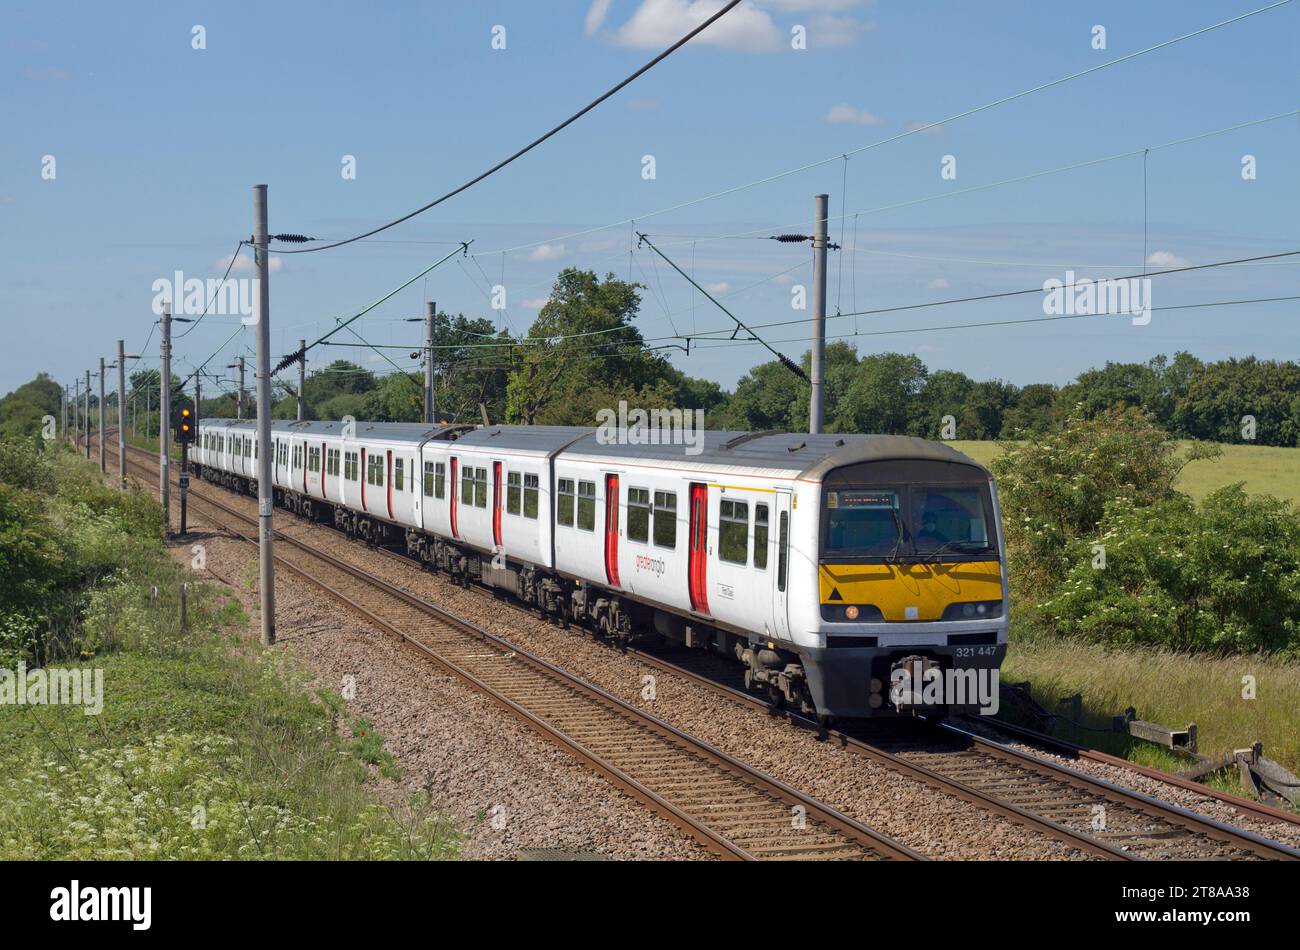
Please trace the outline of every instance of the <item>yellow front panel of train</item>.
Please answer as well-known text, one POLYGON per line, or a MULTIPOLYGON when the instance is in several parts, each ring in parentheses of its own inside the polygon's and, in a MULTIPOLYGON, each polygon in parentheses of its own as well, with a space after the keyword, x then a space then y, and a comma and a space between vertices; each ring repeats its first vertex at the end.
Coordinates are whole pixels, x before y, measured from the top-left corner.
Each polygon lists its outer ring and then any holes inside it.
POLYGON ((1002 600, 1001 565, 996 561, 903 564, 821 564, 820 571, 820 604, 873 605, 880 610, 886 622, 939 621, 948 606, 954 603, 1002 600))

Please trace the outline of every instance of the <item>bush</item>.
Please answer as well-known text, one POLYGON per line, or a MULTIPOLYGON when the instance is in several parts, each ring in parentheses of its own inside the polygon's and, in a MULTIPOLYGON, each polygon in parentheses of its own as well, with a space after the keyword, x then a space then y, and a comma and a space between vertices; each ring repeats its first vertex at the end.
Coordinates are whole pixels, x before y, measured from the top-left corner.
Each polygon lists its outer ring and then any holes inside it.
POLYGON ((1041 599, 1064 578, 1072 563, 1068 549, 1075 540, 1094 536, 1109 503, 1124 501, 1141 508, 1175 496, 1174 483, 1187 460, 1218 455, 1217 447, 1194 447, 1186 459, 1177 457, 1175 441, 1143 411, 1128 407, 1104 410, 1088 420, 1078 408, 1057 431, 1034 441, 1003 444, 1001 454, 992 462, 1004 514, 1009 566, 1016 594, 1041 599))
POLYGON ((1095 539, 1082 539, 1068 546, 1072 568, 1052 597, 1041 605, 1042 619, 1062 634, 1111 643, 1161 645, 1178 650, 1199 650, 1223 653, 1261 650, 1300 655, 1300 513, 1272 496, 1249 496, 1238 483, 1213 492, 1198 506, 1181 494, 1141 507, 1129 499, 1117 499, 1108 506, 1095 539), (1094 567, 1093 543, 1104 545, 1104 567, 1094 567))

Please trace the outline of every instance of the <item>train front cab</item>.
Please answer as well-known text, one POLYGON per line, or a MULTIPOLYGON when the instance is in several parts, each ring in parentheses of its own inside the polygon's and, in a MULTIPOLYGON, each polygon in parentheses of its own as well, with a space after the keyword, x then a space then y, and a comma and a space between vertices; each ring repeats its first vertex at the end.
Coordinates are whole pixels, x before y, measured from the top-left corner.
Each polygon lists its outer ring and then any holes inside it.
POLYGON ((811 696, 821 716, 844 719, 909 714, 988 713, 997 709, 997 674, 1006 652, 1008 620, 1003 540, 995 486, 987 471, 954 451, 954 457, 884 459, 833 468, 804 493, 817 503, 815 558, 800 559, 816 576, 802 603, 816 605, 815 611, 801 610, 803 631, 795 636, 811 696))

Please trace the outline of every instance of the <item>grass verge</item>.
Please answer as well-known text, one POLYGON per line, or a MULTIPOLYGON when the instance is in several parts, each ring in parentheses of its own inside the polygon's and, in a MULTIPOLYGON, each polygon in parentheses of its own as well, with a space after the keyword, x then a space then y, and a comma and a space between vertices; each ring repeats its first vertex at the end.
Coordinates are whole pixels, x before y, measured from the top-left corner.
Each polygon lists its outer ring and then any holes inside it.
MULTIPOLYGON (((1139 718, 1177 728, 1196 723, 1199 754, 1213 757, 1262 740, 1265 755, 1294 772, 1300 771, 1300 731, 1297 727, 1297 711, 1300 707, 1300 665, 1261 656, 1212 657, 1136 648, 1117 649, 1090 643, 1043 638, 1013 639, 1003 669, 1003 682, 1029 682, 1035 699, 1048 711, 1070 713, 1061 700, 1081 693, 1084 730, 1062 723, 1056 734, 1080 744, 1172 772, 1188 768, 1190 760, 1155 745, 1111 732, 1111 718, 1132 705, 1139 718), (1253 680, 1253 698, 1247 688, 1253 680)), ((1239 794, 1243 791, 1233 772, 1212 777, 1210 784, 1239 794)))
MULTIPOLYGON (((366 783, 373 775, 395 776, 397 767, 368 723, 350 718, 340 695, 307 689, 308 675, 285 654, 239 637, 248 620, 239 601, 214 585, 193 582, 192 573, 174 562, 158 539, 133 537, 129 549, 112 512, 121 496, 84 491, 89 472, 70 476, 82 489, 75 504, 63 500, 64 475, 54 492, 26 497, 45 507, 49 530, 71 550, 87 541, 127 551, 109 572, 94 573, 86 586, 61 592, 77 605, 58 643, 73 645, 56 656, 48 651, 44 671, 67 670, 102 678, 102 707, 96 715, 87 696, 80 705, 0 702, 0 859, 437 859, 457 856, 460 836, 423 794, 395 808, 379 803, 366 783), (188 627, 179 624, 180 583, 190 582, 188 627)), ((57 470, 94 469, 64 451, 57 470)), ((12 687, 20 658, 14 657, 7 681, 12 687)))

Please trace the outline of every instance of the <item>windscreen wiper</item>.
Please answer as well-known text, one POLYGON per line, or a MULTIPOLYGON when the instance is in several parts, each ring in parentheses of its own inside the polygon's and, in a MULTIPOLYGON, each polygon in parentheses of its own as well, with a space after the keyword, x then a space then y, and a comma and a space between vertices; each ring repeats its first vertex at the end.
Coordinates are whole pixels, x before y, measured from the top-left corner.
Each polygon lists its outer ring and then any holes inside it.
POLYGON ((931 551, 917 553, 927 562, 937 559, 939 554, 950 548, 955 548, 962 545, 971 546, 961 553, 974 553, 984 550, 993 550, 992 546, 986 542, 970 540, 952 540, 944 542, 938 547, 931 551))
POLYGON ((895 545, 888 558, 890 562, 897 563, 898 550, 904 539, 904 530, 903 525, 897 511, 896 507, 890 506, 889 510, 896 526, 897 536, 895 545))

